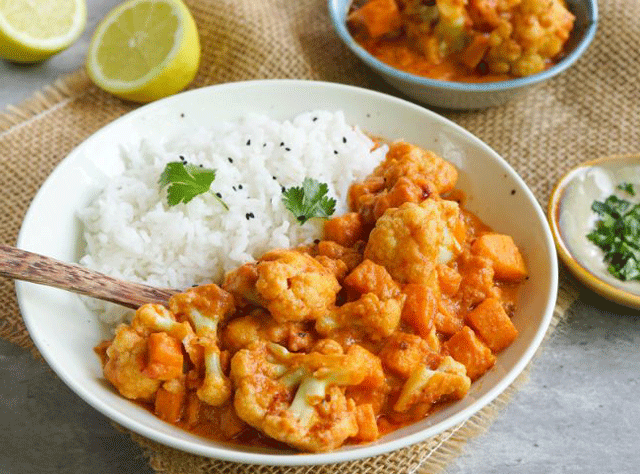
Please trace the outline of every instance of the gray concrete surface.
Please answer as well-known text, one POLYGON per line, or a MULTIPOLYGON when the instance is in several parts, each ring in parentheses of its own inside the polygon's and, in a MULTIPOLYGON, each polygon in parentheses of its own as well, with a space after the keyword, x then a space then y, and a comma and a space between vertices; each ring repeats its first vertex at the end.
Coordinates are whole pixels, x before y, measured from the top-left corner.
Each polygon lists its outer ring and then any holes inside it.
MULTIPOLYGON (((571 309, 570 315, 551 337, 532 363, 528 381, 520 388, 486 433, 470 441, 460 456, 446 468, 446 474, 485 474, 640 473, 640 313, 608 302, 586 291, 571 309)), ((141 450, 128 436, 115 429, 108 420, 85 403, 65 386, 46 365, 33 359, 28 352, 0 340, 0 474, 81 473, 151 473, 141 450)), ((0 61, 0 111, 10 104, 17 104, 62 74, 75 71, 83 62, 90 35, 97 23, 119 0, 89 0, 89 24, 83 37, 71 48, 42 64, 31 66, 19 66, 0 61)))

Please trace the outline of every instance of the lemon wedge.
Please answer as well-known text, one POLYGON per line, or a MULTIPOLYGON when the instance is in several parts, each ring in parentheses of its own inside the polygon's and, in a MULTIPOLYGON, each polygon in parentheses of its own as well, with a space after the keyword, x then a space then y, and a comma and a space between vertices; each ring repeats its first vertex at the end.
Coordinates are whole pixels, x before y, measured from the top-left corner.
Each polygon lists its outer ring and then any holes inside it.
POLYGON ((86 27, 87 12, 85 0, 0 0, 0 57, 11 61, 28 63, 43 60, 67 48, 80 36, 86 27))
POLYGON ((187 7, 179 0, 130 0, 111 10, 97 27, 90 44, 86 62, 87 72, 97 86, 123 99, 145 103, 179 92, 192 81, 198 69, 200 58, 200 44, 195 22, 187 7))

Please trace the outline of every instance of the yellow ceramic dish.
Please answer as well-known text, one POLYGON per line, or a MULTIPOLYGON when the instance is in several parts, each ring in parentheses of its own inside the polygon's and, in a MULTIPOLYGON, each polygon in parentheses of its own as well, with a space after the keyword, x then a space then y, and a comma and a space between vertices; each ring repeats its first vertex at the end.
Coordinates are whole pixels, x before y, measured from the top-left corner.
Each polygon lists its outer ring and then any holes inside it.
POLYGON ((587 239, 586 235, 592 230, 598 217, 590 208, 594 200, 603 201, 612 193, 632 202, 640 202, 640 154, 610 156, 582 164, 571 170, 560 179, 553 190, 548 207, 548 218, 559 256, 573 274, 588 287, 602 296, 614 302, 640 310, 640 281, 620 281, 608 273, 601 249, 587 239), (635 196, 631 196, 615 188, 622 182, 632 183, 638 192, 635 196))

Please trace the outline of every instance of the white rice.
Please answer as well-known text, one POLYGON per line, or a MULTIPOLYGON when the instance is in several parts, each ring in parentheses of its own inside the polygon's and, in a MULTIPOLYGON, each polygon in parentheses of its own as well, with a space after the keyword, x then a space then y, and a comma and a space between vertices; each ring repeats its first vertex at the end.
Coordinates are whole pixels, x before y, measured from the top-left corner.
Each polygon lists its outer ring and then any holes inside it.
MULTIPOLYGON (((282 203, 282 187, 300 186, 306 176, 328 184, 329 194, 337 200, 335 216, 347 211, 346 199, 348 188, 354 180, 363 180, 384 157, 386 146, 372 151, 374 143, 358 128, 347 124, 342 112, 313 111, 282 122, 253 114, 240 121, 221 123, 211 128, 194 130, 193 134, 158 143, 144 142, 122 150, 124 172, 112 180, 91 204, 78 214, 85 227, 86 253, 79 262, 85 266, 119 278, 165 287, 186 288, 194 284, 221 281, 225 273, 244 263, 257 259, 268 249, 291 247, 310 242, 322 236, 322 219, 312 219, 301 226, 282 203), (158 180, 167 163, 180 160, 181 155, 188 162, 217 170, 210 192, 198 196, 188 203, 168 207, 166 189, 160 190, 158 180), (229 210, 225 210, 212 193, 220 193, 229 210)), ((126 316, 120 307, 95 300, 86 300, 105 322, 114 324, 126 316)))

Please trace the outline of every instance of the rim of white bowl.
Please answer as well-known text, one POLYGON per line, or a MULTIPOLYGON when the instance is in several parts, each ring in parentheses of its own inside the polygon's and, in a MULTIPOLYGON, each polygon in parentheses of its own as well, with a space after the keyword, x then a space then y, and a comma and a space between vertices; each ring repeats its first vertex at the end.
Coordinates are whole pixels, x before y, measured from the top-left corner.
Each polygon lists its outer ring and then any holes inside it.
MULTIPOLYGON (((25 324, 36 346, 57 375, 79 396, 96 410, 129 429, 164 445, 202 456, 245 464, 292 466, 301 465, 318 465, 358 460, 383 454, 413 445, 445 431, 466 420, 500 395, 524 369, 534 355, 549 327, 557 298, 558 272, 555 243, 545 216, 538 202, 524 181, 503 158, 478 138, 462 127, 434 112, 405 100, 378 92, 353 86, 328 82, 288 79, 271 79, 228 83, 205 87, 180 93, 140 107, 116 119, 90 136, 67 155, 54 169, 31 202, 24 219, 28 220, 31 209, 37 206, 45 190, 51 185, 63 162, 96 135, 106 133, 122 121, 130 120, 132 116, 152 113, 154 109, 165 107, 185 95, 207 94, 213 89, 222 93, 230 90, 257 87, 294 87, 342 90, 387 101, 419 111, 448 127, 458 131, 504 165, 534 205, 537 216, 543 226, 545 243, 551 255, 549 261, 551 275, 547 289, 549 296, 540 326, 522 356, 494 387, 467 407, 439 423, 413 434, 382 443, 352 447, 348 450, 314 454, 266 454, 234 451, 223 447, 196 445, 189 441, 175 438, 166 434, 153 431, 137 421, 125 416, 111 406, 95 397, 65 372, 64 368, 59 366, 27 315, 23 313, 25 324)), ((19 305, 22 312, 27 282, 16 281, 16 291, 19 305)), ((25 238, 22 227, 16 240, 19 247, 25 238)))

